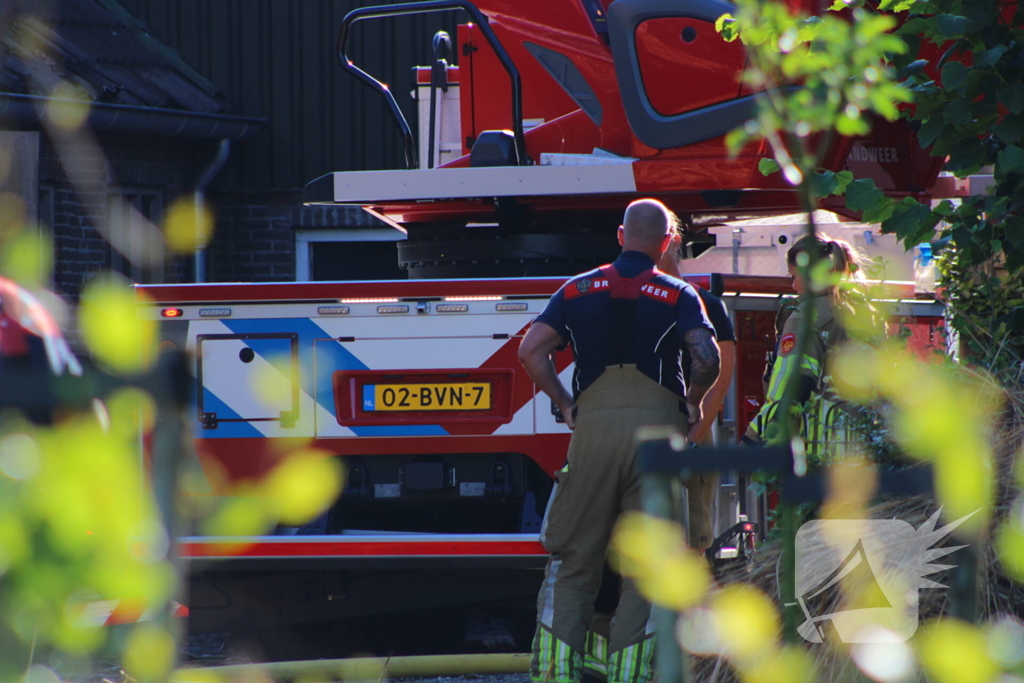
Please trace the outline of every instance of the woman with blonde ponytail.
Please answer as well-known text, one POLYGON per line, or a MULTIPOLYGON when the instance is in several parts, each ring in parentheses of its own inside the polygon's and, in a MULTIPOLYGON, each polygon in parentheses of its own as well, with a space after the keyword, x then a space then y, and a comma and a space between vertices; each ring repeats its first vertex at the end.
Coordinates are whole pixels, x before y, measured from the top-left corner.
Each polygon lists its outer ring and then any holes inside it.
POLYGON ((837 316, 837 308, 853 309, 853 298, 857 296, 851 284, 864 282, 863 270, 868 260, 849 243, 818 233, 800 238, 787 252, 787 263, 797 294, 804 295, 804 281, 799 274, 799 268, 823 261, 828 263, 827 271, 831 277, 821 278, 819 267, 811 268, 819 276, 810 283, 812 299, 810 333, 798 366, 796 352, 803 323, 803 314, 800 308, 790 307, 788 316, 782 316, 777 320, 778 338, 775 360, 770 372, 765 403, 748 428, 743 441, 759 444, 769 440, 768 426, 773 423, 786 386, 795 373, 799 373, 799 387, 794 404, 803 407, 803 427, 809 455, 824 455, 823 444, 847 441, 842 409, 843 403, 832 390, 827 368, 829 352, 846 342, 848 337, 837 316))

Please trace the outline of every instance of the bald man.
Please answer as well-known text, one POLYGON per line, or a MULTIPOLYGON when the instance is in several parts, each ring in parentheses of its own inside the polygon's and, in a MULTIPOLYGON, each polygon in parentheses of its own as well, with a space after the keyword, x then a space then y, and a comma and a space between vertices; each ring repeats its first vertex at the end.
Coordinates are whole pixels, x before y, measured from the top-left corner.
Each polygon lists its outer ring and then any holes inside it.
MULTIPOLYGON (((683 433, 702 422, 701 400, 718 377, 719 355, 713 328, 693 287, 654 268, 672 239, 672 215, 662 203, 647 199, 630 203, 617 236, 623 251, 614 263, 572 278, 554 295, 543 313, 536 318, 520 345, 519 358, 536 385, 556 402, 572 432, 566 467, 556 473, 556 481, 542 527, 541 539, 550 556, 538 602, 538 623, 533 645, 531 679, 538 682, 577 683, 581 679, 586 636, 590 625, 612 527, 622 511, 640 509, 640 483, 635 464, 635 433, 640 426, 671 425, 683 433), (572 347, 575 361, 571 393, 560 383, 550 353, 567 345, 572 347), (691 358, 688 389, 683 381, 682 350, 691 358)), ((653 633, 648 627, 650 608, 630 581, 625 579, 612 623, 607 654, 609 683, 648 682, 652 676, 653 633)))

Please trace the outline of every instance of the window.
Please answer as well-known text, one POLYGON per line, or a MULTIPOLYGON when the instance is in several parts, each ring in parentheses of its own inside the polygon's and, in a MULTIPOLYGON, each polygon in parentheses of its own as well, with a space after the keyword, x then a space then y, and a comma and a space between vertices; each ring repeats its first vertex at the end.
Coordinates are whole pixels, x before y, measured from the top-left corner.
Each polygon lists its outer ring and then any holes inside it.
POLYGON ((107 227, 110 232, 109 241, 109 267, 114 272, 119 273, 135 283, 160 283, 163 279, 163 261, 158 257, 160 245, 153 245, 153 252, 150 259, 144 259, 153 263, 153 267, 148 267, 137 258, 133 262, 120 250, 110 245, 123 245, 123 249, 130 253, 136 249, 146 249, 145 242, 138 236, 144 227, 138 224, 140 215, 156 226, 160 223, 163 206, 163 194, 159 189, 141 189, 123 188, 121 193, 108 196, 107 215, 107 227), (139 213, 132 212, 131 207, 139 213))
MULTIPOLYGON (((55 204, 56 192, 53 186, 41 183, 39 190, 37 215, 39 244, 41 250, 48 250, 49 253, 40 253, 40 264, 46 264, 54 258, 52 242, 53 229, 55 218, 55 204)), ((48 287, 52 287, 53 283, 52 267, 49 273, 44 273, 47 279, 43 284, 48 287)), ((47 266, 43 265, 44 271, 47 266)))
POLYGON ((408 272, 398 267, 397 243, 406 235, 392 228, 367 228, 346 230, 301 230, 296 232, 296 281, 352 280, 385 280, 408 279, 408 272))

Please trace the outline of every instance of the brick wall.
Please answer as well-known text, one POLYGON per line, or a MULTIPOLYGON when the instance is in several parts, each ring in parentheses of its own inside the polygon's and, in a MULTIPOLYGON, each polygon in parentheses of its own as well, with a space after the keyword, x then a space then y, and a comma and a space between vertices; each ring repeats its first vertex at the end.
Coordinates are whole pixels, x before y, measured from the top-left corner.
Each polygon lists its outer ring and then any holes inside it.
MULTIPOLYGON (((109 196, 116 192, 146 196, 157 220, 175 198, 188 191, 202 168, 212 156, 213 148, 211 143, 191 143, 170 139, 118 135, 99 137, 99 147, 78 146, 63 149, 60 158, 49 140, 44 140, 40 152, 40 219, 49 224, 54 246, 54 289, 76 301, 84 284, 97 272, 119 266, 123 272, 132 273, 131 265, 114 252, 96 225, 108 225, 107 209, 109 196), (79 164, 78 187, 71 186, 64 163, 79 164)), ((191 280, 191 261, 186 257, 170 257, 162 268, 147 272, 134 271, 136 275, 149 281, 186 282, 191 280)))
POLYGON ((207 280, 213 282, 278 282, 295 280, 295 230, 314 228, 334 229, 349 227, 375 227, 384 225, 357 207, 307 207, 301 205, 301 195, 297 192, 244 194, 238 193, 212 196, 211 201, 216 207, 216 227, 214 236, 207 251, 207 280))
MULTIPOLYGON (((176 197, 192 191, 195 180, 212 157, 215 143, 197 143, 156 137, 112 136, 100 137, 100 148, 65 150, 60 159, 50 141, 44 139, 40 153, 39 181, 45 205, 40 207, 40 216, 51 230, 54 247, 54 289, 76 302, 84 284, 98 272, 116 268, 140 281, 175 283, 193 281, 192 255, 170 256, 160 272, 135 272, 112 248, 96 224, 108 225, 107 208, 108 196, 117 191, 129 196, 140 193, 159 196, 154 212, 162 214, 176 197), (61 162, 81 164, 80 187, 73 187, 61 162)), ((300 192, 252 193, 218 193, 216 179, 207 194, 216 216, 214 236, 206 252, 206 280, 212 282, 258 282, 291 281, 295 279, 295 229, 380 226, 378 221, 356 207, 302 207, 300 192)))
POLYGON ((207 251, 207 280, 213 282, 260 282, 293 281, 295 276, 294 235, 292 224, 293 207, 260 205, 258 196, 211 197, 216 212, 215 232, 207 251))

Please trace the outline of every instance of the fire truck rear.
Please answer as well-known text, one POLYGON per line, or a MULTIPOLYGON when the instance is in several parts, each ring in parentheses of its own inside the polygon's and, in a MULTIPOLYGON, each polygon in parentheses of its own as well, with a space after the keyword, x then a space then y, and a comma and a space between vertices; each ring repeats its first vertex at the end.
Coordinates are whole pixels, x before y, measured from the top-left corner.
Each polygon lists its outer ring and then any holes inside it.
MULTIPOLYGON (((344 459, 346 490, 329 512, 306 526, 243 539, 183 537, 179 549, 192 561, 190 601, 192 631, 243 629, 261 621, 359 623, 352 642, 372 631, 373 616, 417 609, 451 613, 462 627, 471 610, 521 617, 520 647, 532 632, 532 605, 546 557, 537 537, 555 470, 563 465, 570 433, 546 396, 539 394, 516 360, 519 338, 567 276, 615 258, 614 230, 627 203, 640 196, 658 197, 699 230, 687 279, 724 297, 737 332, 737 372, 718 425, 721 441, 736 439, 763 401, 761 376, 781 295, 792 293, 782 254, 800 229, 799 223, 725 224, 727 220, 796 210, 796 196, 777 176, 765 177, 756 170, 768 147, 754 145, 729 158, 722 136, 750 116, 754 96, 737 79, 745 60, 740 44, 721 41, 713 22, 733 7, 717 0, 576 0, 559 4, 497 0, 436 0, 354 10, 343 20, 337 51, 342 67, 382 94, 405 141, 406 169, 331 173, 307 184, 303 199, 310 204, 356 204, 404 234, 396 254, 410 281, 140 286, 149 314, 163 322, 166 339, 193 352, 196 383, 191 419, 196 450, 212 487, 264 476, 297 439, 344 459), (434 36, 434 64, 413 71, 420 110, 416 136, 388 88, 358 67, 345 54, 350 36, 365 20, 455 9, 470 14, 455 36, 434 36)), ((880 123, 868 139, 838 138, 824 159, 827 169, 850 168, 892 194, 927 197, 942 163, 926 154, 905 122, 880 123)), ((943 345, 941 307, 904 281, 886 289, 899 325, 920 353, 943 345)), ((725 476, 719 499, 720 531, 741 519, 764 520, 768 502, 745 491, 741 478, 725 476)), ((836 233, 891 259, 886 279, 907 280, 914 276, 910 260, 872 226, 836 223, 836 233)), ((572 355, 560 351, 555 362, 565 383, 572 374, 572 355)), ((436 619, 417 636, 443 635, 436 619)))

